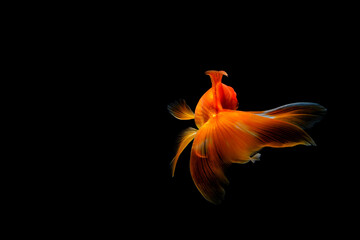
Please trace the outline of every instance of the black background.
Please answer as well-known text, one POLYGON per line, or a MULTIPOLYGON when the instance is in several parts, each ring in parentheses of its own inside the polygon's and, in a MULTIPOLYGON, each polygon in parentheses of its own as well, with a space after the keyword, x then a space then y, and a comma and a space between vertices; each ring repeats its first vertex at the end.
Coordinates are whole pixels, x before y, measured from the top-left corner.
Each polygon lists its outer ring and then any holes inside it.
POLYGON ((348 43, 351 39, 346 28, 337 22, 314 18, 296 18, 289 22, 282 19, 256 22, 253 18, 238 26, 195 24, 190 28, 167 25, 158 29, 158 22, 144 23, 143 28, 134 28, 138 34, 115 37, 111 34, 100 46, 99 53, 88 52, 90 59, 96 58, 96 64, 87 66, 84 70, 89 76, 81 84, 79 92, 85 93, 75 111, 85 116, 76 126, 84 130, 78 133, 85 141, 73 146, 78 151, 66 160, 64 175, 58 180, 61 191, 55 194, 59 209, 74 219, 85 219, 89 222, 115 228, 120 225, 135 227, 134 234, 145 233, 165 234, 171 236, 199 230, 200 234, 221 234, 229 230, 253 233, 281 233, 283 229, 290 230, 295 236, 335 231, 338 222, 353 212, 354 192, 353 154, 349 142, 349 108, 354 98, 355 81, 349 70, 355 65, 351 60, 352 50, 348 43), (225 70, 230 77, 223 77, 223 82, 236 90, 240 110, 265 110, 296 102, 314 102, 322 105, 329 110, 323 120, 307 131, 317 144, 316 147, 297 146, 292 148, 275 149, 264 148, 259 162, 231 166, 226 175, 230 182, 223 203, 216 206, 206 201, 198 191, 191 178, 189 168, 190 145, 184 150, 178 162, 174 178, 172 178, 169 165, 175 154, 178 134, 187 127, 195 127, 194 121, 180 121, 168 114, 167 105, 179 99, 184 99, 194 111, 199 98, 212 86, 209 77, 204 74, 206 70, 225 70))
MULTIPOLYGON (((239 238, 247 234, 251 236, 285 236, 287 240, 296 237, 344 236, 355 226, 358 206, 357 141, 358 63, 356 14, 352 14, 349 6, 342 9, 334 3, 286 6, 272 3, 255 7, 216 5, 189 5, 159 6, 156 11, 138 3, 133 9, 121 6, 87 10, 85 4, 75 11, 73 19, 61 13, 56 24, 41 16, 39 24, 30 22, 30 33, 22 33, 19 54, 14 57, 26 62, 27 68, 21 66, 13 72, 23 72, 22 82, 14 81, 28 93, 20 102, 29 108, 26 112, 15 106, 14 111, 22 113, 10 132, 21 126, 20 133, 13 136, 26 146, 13 145, 15 171, 2 170, 10 173, 4 185, 12 190, 4 195, 14 203, 3 206, 10 210, 12 219, 24 222, 30 230, 41 232, 45 229, 54 234, 75 230, 80 234, 99 232, 102 239, 106 233, 135 237, 204 237, 239 238), (181 154, 173 179, 169 165, 176 152, 178 134, 187 127, 195 127, 194 121, 180 121, 171 116, 167 109, 168 104, 183 98, 193 110, 200 98, 211 86, 210 78, 203 73, 208 70, 224 70, 230 75, 222 80, 236 91, 240 110, 265 110, 295 102, 316 102, 329 109, 323 120, 307 131, 317 144, 316 147, 299 146, 280 149, 264 148, 259 162, 231 166, 226 173, 229 180, 224 201, 219 206, 207 202, 197 190, 191 178, 189 169, 190 145, 181 154), (19 159, 15 154, 20 152, 25 155, 19 159), (44 21, 49 24, 46 28, 41 27, 44 21)), ((28 232, 17 226, 16 232, 28 232)))
POLYGON ((340 153, 342 144, 340 135, 344 129, 339 121, 342 106, 334 96, 341 90, 338 81, 342 74, 343 69, 339 69, 338 61, 333 57, 328 57, 326 51, 315 52, 319 48, 306 45, 307 50, 278 46, 276 52, 261 53, 254 59, 254 51, 246 52, 242 61, 226 62, 186 62, 165 65, 168 70, 153 69, 154 80, 145 91, 139 107, 139 116, 135 125, 139 130, 129 143, 133 147, 132 158, 126 161, 133 161, 131 172, 126 175, 131 187, 131 192, 128 196, 140 215, 150 220, 156 215, 163 226, 178 224, 183 218, 192 227, 202 224, 219 225, 223 229, 240 225, 248 229, 256 228, 257 225, 266 226, 272 225, 275 221, 295 231, 304 228, 310 231, 316 229, 321 232, 320 222, 326 226, 332 225, 335 218, 349 211, 347 204, 353 194, 346 183, 354 176, 348 175, 349 166, 343 165, 344 158, 340 153), (190 144, 183 152, 178 162, 174 178, 171 177, 169 164, 175 153, 178 134, 187 127, 196 127, 193 120, 181 121, 174 118, 167 111, 167 104, 179 99, 185 99, 190 107, 194 110, 199 99, 211 86, 210 78, 203 73, 210 69, 217 70, 225 70, 230 77, 223 77, 223 82, 233 87, 237 93, 239 104, 239 110, 264 110, 295 102, 316 102, 327 108, 328 112, 322 121, 307 131, 317 143, 316 147, 297 146, 292 148, 275 149, 267 148, 262 150, 261 161, 242 165, 232 165, 227 173, 230 183, 226 190, 226 196, 222 204, 216 206, 206 201, 197 190, 190 176, 189 168, 190 144))
POLYGON ((328 41, 329 36, 315 31, 303 36, 308 39, 293 37, 285 39, 289 34, 273 33, 279 37, 260 40, 248 39, 228 48, 226 43, 219 45, 210 45, 201 49, 201 53, 194 53, 197 47, 184 50, 180 46, 159 52, 159 49, 150 50, 142 61, 136 63, 127 79, 131 87, 123 88, 118 94, 119 84, 115 84, 113 91, 115 96, 121 96, 120 100, 116 97, 111 105, 115 119, 119 121, 116 134, 111 138, 109 165, 102 168, 102 172, 95 182, 101 179, 99 187, 102 201, 111 203, 106 206, 121 212, 130 209, 130 218, 133 224, 153 222, 161 228, 178 228, 172 225, 182 225, 178 229, 196 229, 200 226, 215 227, 219 230, 244 228, 249 229, 281 225, 296 232, 310 232, 315 229, 320 233, 333 225, 337 218, 351 211, 347 203, 352 201, 353 192, 348 184, 354 177, 350 172, 351 168, 346 162, 342 150, 348 149, 346 139, 343 135, 347 126, 343 122, 342 115, 346 107, 342 93, 349 92, 349 77, 346 73, 349 66, 343 62, 342 50, 334 47, 334 41, 328 41), (226 189, 225 199, 221 205, 215 206, 205 200, 197 190, 190 176, 189 167, 190 145, 182 154, 178 162, 174 178, 171 177, 169 165, 175 153, 178 134, 187 127, 195 127, 194 121, 181 121, 174 118, 167 112, 167 105, 179 99, 185 99, 190 107, 194 110, 199 99, 211 86, 210 78, 203 73, 208 70, 225 70, 229 76, 222 81, 235 89, 239 103, 239 110, 264 110, 295 102, 313 102, 321 104, 329 110, 323 120, 307 131, 317 143, 316 147, 299 146, 291 148, 277 149, 265 148, 262 152, 261 161, 242 165, 232 165, 227 174, 230 184, 226 189), (121 204, 117 203, 126 200, 121 204))
POLYGON ((277 207, 284 211, 288 208, 295 212, 304 214, 309 207, 313 208, 317 206, 319 211, 325 211, 323 203, 337 193, 333 191, 337 181, 332 177, 331 170, 339 161, 329 152, 334 143, 334 139, 330 136, 335 133, 331 129, 332 118, 336 108, 331 100, 331 80, 324 76, 324 72, 330 72, 329 66, 308 61, 304 63, 290 57, 286 59, 275 59, 265 64, 256 61, 252 64, 246 65, 240 62, 232 64, 199 64, 191 69, 174 74, 163 86, 165 97, 157 102, 158 110, 157 116, 161 116, 161 125, 157 125, 152 134, 157 139, 154 160, 151 164, 155 165, 155 175, 150 174, 151 178, 156 180, 158 186, 162 186, 159 199, 167 199, 166 204, 181 206, 185 209, 192 208, 229 209, 242 211, 252 207, 270 210, 277 207), (238 94, 239 110, 263 110, 289 103, 304 101, 315 102, 327 107, 329 112, 323 120, 308 131, 318 145, 314 147, 297 146, 292 148, 278 149, 265 148, 260 162, 232 166, 228 174, 230 182, 223 205, 214 206, 203 199, 192 182, 189 172, 189 159, 190 147, 181 154, 176 171, 175 177, 171 178, 168 165, 176 151, 176 139, 181 130, 190 126, 195 127, 194 121, 180 121, 174 118, 167 112, 166 105, 180 98, 186 99, 187 103, 194 110, 198 100, 211 86, 209 77, 204 75, 205 71, 210 69, 223 70, 227 71, 229 78, 224 77, 223 82, 233 87, 238 94))

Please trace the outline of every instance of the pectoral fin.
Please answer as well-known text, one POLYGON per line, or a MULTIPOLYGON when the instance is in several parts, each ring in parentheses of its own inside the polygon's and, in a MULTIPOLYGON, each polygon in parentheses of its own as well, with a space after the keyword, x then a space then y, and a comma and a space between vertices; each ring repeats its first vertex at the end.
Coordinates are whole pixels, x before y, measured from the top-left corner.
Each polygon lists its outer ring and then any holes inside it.
POLYGON ((174 177, 175 169, 176 165, 180 155, 187 146, 194 138, 197 132, 197 129, 196 129, 189 127, 182 132, 179 138, 179 144, 177 152, 170 164, 171 165, 172 173, 172 177, 174 177))
POLYGON ((185 100, 180 100, 178 101, 168 105, 168 109, 171 114, 176 118, 180 120, 190 120, 195 118, 195 114, 194 113, 191 109, 186 103, 185 100))

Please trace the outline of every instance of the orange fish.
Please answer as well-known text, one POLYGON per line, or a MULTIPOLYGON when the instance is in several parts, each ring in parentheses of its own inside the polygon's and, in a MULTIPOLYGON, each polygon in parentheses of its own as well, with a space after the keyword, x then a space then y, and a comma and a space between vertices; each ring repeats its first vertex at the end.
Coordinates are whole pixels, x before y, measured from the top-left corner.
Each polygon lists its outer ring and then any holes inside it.
POLYGON ((197 188, 205 199, 215 204, 219 204, 224 198, 225 193, 224 186, 229 183, 223 171, 233 163, 246 163, 250 161, 254 162, 260 159, 260 150, 265 147, 281 148, 286 147, 292 147, 298 145, 315 146, 314 141, 304 130, 320 120, 327 110, 317 103, 301 102, 289 104, 265 111, 237 111, 238 105, 236 94, 233 88, 222 83, 223 75, 228 76, 225 71, 208 71, 204 74, 210 75, 212 87, 202 96, 197 105, 194 113, 184 100, 169 105, 168 109, 175 118, 182 120, 189 120, 194 119, 198 129, 190 128, 184 130, 180 136, 178 150, 171 163, 172 175, 174 177, 175 168, 180 155, 189 143, 193 140, 190 159, 190 170, 192 178, 197 188))

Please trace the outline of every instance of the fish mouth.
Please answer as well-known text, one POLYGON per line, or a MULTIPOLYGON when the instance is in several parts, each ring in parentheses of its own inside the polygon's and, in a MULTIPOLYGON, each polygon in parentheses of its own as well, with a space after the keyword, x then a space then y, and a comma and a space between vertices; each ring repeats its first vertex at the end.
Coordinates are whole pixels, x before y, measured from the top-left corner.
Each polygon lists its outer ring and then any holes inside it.
POLYGON ((228 77, 228 75, 225 71, 221 70, 220 71, 214 70, 209 70, 204 73, 207 75, 213 75, 215 73, 221 74, 222 75, 226 75, 224 76, 228 77))
POLYGON ((228 74, 224 71, 208 70, 210 71, 206 71, 205 74, 209 76, 211 80, 213 88, 214 87, 217 85, 217 84, 222 82, 222 79, 223 75, 228 76, 228 74))

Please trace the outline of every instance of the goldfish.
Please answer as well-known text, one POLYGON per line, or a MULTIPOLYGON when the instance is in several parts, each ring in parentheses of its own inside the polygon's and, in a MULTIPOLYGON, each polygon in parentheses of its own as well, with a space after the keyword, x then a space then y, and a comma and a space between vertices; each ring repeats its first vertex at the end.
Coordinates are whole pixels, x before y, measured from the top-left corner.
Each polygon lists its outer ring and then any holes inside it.
POLYGON ((194 113, 184 99, 167 105, 171 115, 180 120, 194 120, 197 129, 190 127, 186 129, 180 134, 178 147, 175 155, 170 164, 172 177, 174 177, 176 165, 183 150, 193 141, 190 156, 190 173, 196 188, 206 200, 214 204, 219 204, 224 200, 226 187, 229 183, 224 171, 234 163, 241 164, 258 161, 261 155, 260 150, 265 147, 279 148, 292 147, 299 145, 316 146, 314 141, 304 130, 311 127, 325 115, 327 109, 319 104, 310 102, 299 102, 288 104, 265 111, 238 111, 238 104, 237 95, 233 88, 222 83, 223 76, 229 77, 225 71, 210 70, 204 73, 210 77, 212 87, 205 92, 198 102, 194 113))

